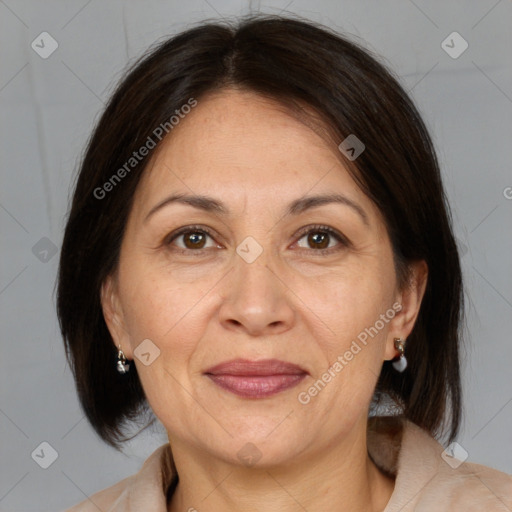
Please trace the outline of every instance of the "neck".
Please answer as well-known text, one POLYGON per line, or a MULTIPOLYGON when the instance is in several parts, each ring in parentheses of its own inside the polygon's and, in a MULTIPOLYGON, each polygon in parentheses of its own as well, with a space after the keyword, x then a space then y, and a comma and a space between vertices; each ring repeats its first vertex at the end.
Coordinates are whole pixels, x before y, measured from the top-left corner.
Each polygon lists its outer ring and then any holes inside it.
POLYGON ((310 512, 323 511, 377 512, 384 510, 393 490, 394 482, 383 474, 368 457, 366 443, 366 429, 356 429, 356 433, 334 443, 311 455, 295 458, 291 463, 260 468, 256 466, 251 468, 233 464, 194 451, 178 442, 171 442, 174 459, 180 479, 169 508, 170 512, 196 510, 200 512, 218 511, 233 512, 242 510, 246 512, 265 510, 269 512, 277 511, 284 512, 302 510, 310 512))

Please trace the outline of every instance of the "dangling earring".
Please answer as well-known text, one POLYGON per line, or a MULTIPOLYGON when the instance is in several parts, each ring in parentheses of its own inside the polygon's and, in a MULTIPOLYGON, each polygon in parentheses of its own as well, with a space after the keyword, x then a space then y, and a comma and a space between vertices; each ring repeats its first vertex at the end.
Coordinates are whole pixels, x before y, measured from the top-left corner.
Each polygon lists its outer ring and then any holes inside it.
POLYGON ((121 349, 121 345, 119 345, 118 357, 117 366, 117 371, 122 374, 124 374, 128 372, 130 367, 129 363, 126 362, 126 358, 122 350, 121 349))
POLYGON ((406 358, 404 354, 405 346, 405 341, 400 338, 394 338, 394 344, 395 348, 399 353, 399 359, 394 359, 392 364, 394 369, 401 373, 407 368, 407 362, 406 358))

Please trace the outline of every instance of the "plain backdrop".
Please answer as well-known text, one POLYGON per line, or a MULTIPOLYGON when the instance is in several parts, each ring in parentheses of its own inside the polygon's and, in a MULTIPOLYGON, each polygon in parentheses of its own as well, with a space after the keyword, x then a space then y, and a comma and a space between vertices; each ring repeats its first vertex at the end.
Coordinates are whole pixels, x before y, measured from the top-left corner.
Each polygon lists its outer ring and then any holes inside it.
POLYGON ((71 188, 83 146, 123 69, 150 45, 207 18, 231 17, 257 11, 272 13, 295 13, 349 35, 377 54, 396 72, 423 114, 434 138, 454 219, 454 226, 461 250, 467 297, 467 340, 463 355, 465 418, 458 442, 468 454, 468 460, 512 472, 512 391, 511 387, 512 325, 512 128, 512 3, 507 0, 451 1, 397 0, 375 1, 347 0, 251 2, 219 0, 157 1, 73 1, 0 0, 0 102, 1 186, 0 190, 1 260, 0 285, 1 330, 0 381, 0 510, 6 512, 59 511, 137 471, 145 458, 167 439, 160 427, 127 444, 124 455, 103 444, 89 426, 79 406, 56 320, 54 288, 60 247, 71 188), (41 468, 36 454, 57 457, 47 469, 41 468), (57 49, 45 59, 39 54, 50 51, 58 43, 57 49), (463 53, 453 58, 465 45, 469 45, 463 53))

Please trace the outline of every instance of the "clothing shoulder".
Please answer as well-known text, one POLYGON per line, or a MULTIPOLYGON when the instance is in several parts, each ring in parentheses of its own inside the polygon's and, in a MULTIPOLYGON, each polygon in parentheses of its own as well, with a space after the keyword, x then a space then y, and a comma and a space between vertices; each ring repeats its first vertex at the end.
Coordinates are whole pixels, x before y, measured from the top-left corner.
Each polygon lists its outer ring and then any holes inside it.
POLYGON ((455 511, 473 512, 485 510, 487 512, 504 512, 512 510, 512 476, 492 468, 477 464, 465 462, 456 468, 452 468, 449 464, 440 464, 438 471, 432 480, 426 486, 418 501, 421 510, 435 504, 439 506, 441 499, 446 510, 455 511))
POLYGON ((495 512, 510 512, 512 508, 512 477, 505 473, 479 464, 458 460, 436 440, 425 431, 407 421, 402 432, 395 486, 395 490, 386 512, 395 512, 395 509, 404 512, 435 510, 439 512, 474 512, 478 511, 495 512))
POLYGON ((133 511, 142 512, 148 510, 155 512, 166 511, 166 496, 164 491, 174 477, 174 468, 171 462, 171 454, 169 445, 165 444, 156 449, 144 462, 140 470, 135 474, 127 477, 115 484, 94 494, 64 512, 120 512, 133 511))
POLYGON ((508 512, 512 511, 512 477, 500 471, 478 464, 458 460, 452 450, 445 450, 443 446, 426 431, 402 417, 385 416, 371 418, 368 425, 368 447, 371 458, 382 471, 395 479, 395 488, 384 512, 465 512, 508 512))
POLYGON ((126 493, 130 486, 134 478, 134 474, 118 482, 112 486, 102 490, 96 493, 74 506, 66 510, 65 512, 109 512, 114 507, 116 503, 120 501, 126 493))

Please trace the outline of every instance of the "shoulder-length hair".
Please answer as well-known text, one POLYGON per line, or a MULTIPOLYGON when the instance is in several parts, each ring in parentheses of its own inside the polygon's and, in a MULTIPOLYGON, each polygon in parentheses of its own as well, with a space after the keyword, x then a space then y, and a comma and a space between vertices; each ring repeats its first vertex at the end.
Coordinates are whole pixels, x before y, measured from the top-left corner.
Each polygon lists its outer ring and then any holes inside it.
POLYGON ((103 316, 99 293, 103 282, 116 269, 123 235, 136 188, 153 151, 137 151, 149 145, 150 138, 157 147, 168 132, 172 136, 172 117, 180 114, 182 107, 208 93, 232 86, 270 97, 304 118, 319 120, 337 145, 353 133, 365 144, 365 151, 354 161, 339 153, 341 159, 360 187, 377 206, 385 221, 393 250, 396 273, 400 286, 407 286, 409 262, 424 260, 429 267, 428 281, 417 321, 407 343, 408 368, 402 374, 394 371, 388 361, 383 364, 374 395, 391 397, 408 419, 437 436, 448 432, 450 441, 457 435, 461 414, 461 392, 459 362, 459 345, 463 307, 463 290, 459 257, 451 226, 451 216, 431 138, 413 102, 390 71, 364 48, 327 28, 300 19, 263 15, 246 17, 236 22, 205 22, 155 46, 128 70, 110 99, 89 140, 78 175, 61 250, 57 297, 58 317, 68 360, 75 378, 79 399, 87 418, 101 438, 117 449, 126 438, 125 426, 151 412, 134 365, 128 374, 120 375, 116 370, 116 350, 103 316))

